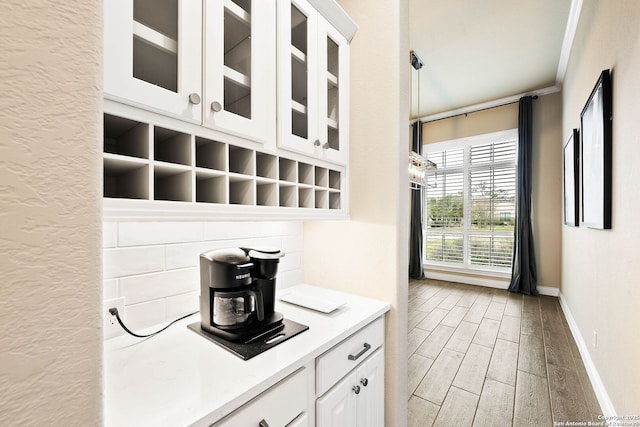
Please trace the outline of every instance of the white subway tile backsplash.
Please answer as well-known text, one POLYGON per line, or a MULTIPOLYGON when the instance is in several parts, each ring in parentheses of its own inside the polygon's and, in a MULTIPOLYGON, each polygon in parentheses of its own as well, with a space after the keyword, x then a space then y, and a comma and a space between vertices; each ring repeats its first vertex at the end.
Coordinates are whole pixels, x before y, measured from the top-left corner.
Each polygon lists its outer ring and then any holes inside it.
POLYGON ((132 222, 130 223, 120 223, 118 229, 118 243, 120 247, 163 244, 194 242, 203 240, 203 224, 199 222, 132 222))
MULTIPOLYGON (((199 265, 199 255, 212 247, 201 241, 197 243, 167 245, 165 248, 165 263, 167 269, 172 269, 190 267, 195 267, 199 265)), ((224 242, 215 242, 219 245, 224 245, 224 242)))
POLYGON ((166 300, 166 321, 172 321, 176 319, 199 310, 199 291, 169 297, 166 300))
POLYGON ((102 237, 103 243, 103 248, 112 248, 117 246, 117 223, 109 222, 105 222, 107 223, 103 223, 102 237))
POLYGON ((118 279, 103 280, 103 299, 104 301, 118 298, 118 279))
POLYGON ((302 253, 298 252, 287 252, 284 257, 280 259, 278 271, 281 272, 294 270, 302 268, 302 253))
POLYGON ((142 222, 104 223, 103 230, 103 290, 104 300, 123 297, 125 301, 124 321, 133 331, 151 327, 161 327, 164 322, 173 320, 199 309, 199 254, 205 251, 230 247, 275 246, 285 251, 285 257, 281 259, 276 288, 281 289, 301 283, 303 278, 303 223, 294 221, 284 222, 142 222))
POLYGON ((303 252, 303 239, 302 235, 297 235, 295 236, 288 236, 282 237, 281 244, 281 249, 287 253, 292 252, 303 252))
POLYGON ((128 277, 120 279, 119 291, 121 296, 125 298, 125 304, 128 305, 139 303, 150 300, 158 299, 193 291, 199 290, 199 270, 196 268, 188 268, 186 269, 173 270, 150 274, 128 277))
POLYGON ((293 286, 303 283, 303 274, 302 270, 292 270, 290 271, 278 272, 277 281, 276 280, 277 286, 276 285, 277 290, 282 289, 293 286))
POLYGON ((164 269, 164 247, 159 246, 153 247, 121 248, 103 250, 103 279, 107 279, 146 273, 161 271, 164 269))
POLYGON ((141 330, 165 322, 166 303, 166 299, 160 299, 158 300, 150 301, 139 304, 129 305, 125 305, 125 325, 135 333, 142 332, 141 330))

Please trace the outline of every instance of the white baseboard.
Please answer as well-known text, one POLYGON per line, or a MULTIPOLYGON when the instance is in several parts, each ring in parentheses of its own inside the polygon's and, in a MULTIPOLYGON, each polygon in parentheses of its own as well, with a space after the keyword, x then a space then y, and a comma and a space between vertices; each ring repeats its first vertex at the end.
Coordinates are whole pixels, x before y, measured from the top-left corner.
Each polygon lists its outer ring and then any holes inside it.
POLYGON ((542 286, 537 286, 536 288, 539 294, 542 295, 558 297, 560 293, 560 292, 559 288, 554 287, 542 286))
POLYGON ((565 297, 560 293, 559 298, 561 307, 576 343, 595 393, 602 410, 605 417, 614 417, 617 415, 614 407, 597 370, 588 350, 588 347, 583 338, 567 304, 565 297))
MULTIPOLYGON (((484 277, 477 277, 457 274, 449 272, 428 270, 430 271, 425 271, 426 277, 431 279, 447 281, 494 288, 501 289, 508 289, 510 281, 509 279, 492 278, 484 277)), ((544 295, 558 297, 559 293, 559 289, 555 287, 537 286, 539 294, 544 295)))
POLYGON ((468 275, 461 275, 449 272, 439 271, 425 271, 426 277, 431 279, 447 281, 494 288, 503 289, 507 289, 509 285, 509 280, 506 279, 467 276, 468 275))

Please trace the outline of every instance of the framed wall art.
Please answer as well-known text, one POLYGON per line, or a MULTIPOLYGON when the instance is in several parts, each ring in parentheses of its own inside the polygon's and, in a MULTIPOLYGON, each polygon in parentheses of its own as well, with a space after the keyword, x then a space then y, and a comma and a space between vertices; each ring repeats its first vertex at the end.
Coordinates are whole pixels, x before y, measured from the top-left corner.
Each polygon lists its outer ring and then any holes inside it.
POLYGON ((564 211, 564 224, 570 226, 579 226, 579 205, 578 201, 579 187, 579 178, 578 174, 579 168, 579 146, 580 142, 578 129, 573 129, 572 133, 568 140, 563 147, 563 189, 564 211))
POLYGON ((609 70, 603 70, 581 113, 581 126, 580 135, 581 139, 582 191, 582 221, 584 226, 599 229, 611 229, 612 187, 612 96, 611 79, 609 70))

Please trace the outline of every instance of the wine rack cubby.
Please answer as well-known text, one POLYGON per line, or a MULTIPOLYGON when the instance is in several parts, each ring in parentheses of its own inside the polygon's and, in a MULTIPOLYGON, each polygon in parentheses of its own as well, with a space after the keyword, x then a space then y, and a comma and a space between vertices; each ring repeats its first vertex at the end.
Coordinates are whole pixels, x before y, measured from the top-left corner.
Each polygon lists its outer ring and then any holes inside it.
POLYGON ((216 205, 238 205, 262 207, 300 208, 318 210, 342 210, 343 173, 330 167, 321 166, 272 153, 268 153, 175 130, 165 127, 108 114, 104 114, 104 197, 112 199, 133 199, 216 205))

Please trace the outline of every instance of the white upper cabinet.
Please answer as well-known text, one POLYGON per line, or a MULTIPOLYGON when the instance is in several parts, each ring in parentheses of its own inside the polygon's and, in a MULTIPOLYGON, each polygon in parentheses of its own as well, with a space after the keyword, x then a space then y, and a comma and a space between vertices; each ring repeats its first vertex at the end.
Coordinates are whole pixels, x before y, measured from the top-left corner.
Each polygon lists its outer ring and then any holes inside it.
POLYGON ((202 115, 201 103, 202 69, 201 57, 202 45, 202 0, 106 0, 104 4, 104 85, 105 97, 176 117, 194 123, 200 123, 202 115))
POLYGON ((346 163, 348 156, 348 106, 349 53, 347 39, 338 31, 306 0, 278 0, 278 142, 281 147, 333 162, 346 163))
POLYGON ((261 0, 107 0, 105 4, 105 97, 256 141, 266 143, 275 136, 276 77, 275 2, 261 0))
POLYGON ((203 122, 204 126, 230 132, 262 142, 266 142, 275 129, 276 79, 275 5, 273 1, 255 0, 205 0, 204 50, 205 54, 203 122))

